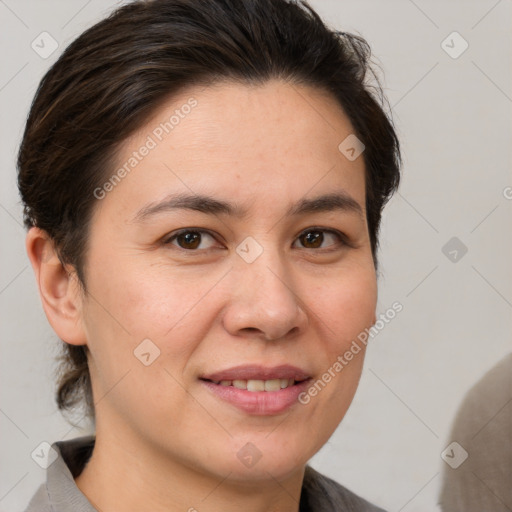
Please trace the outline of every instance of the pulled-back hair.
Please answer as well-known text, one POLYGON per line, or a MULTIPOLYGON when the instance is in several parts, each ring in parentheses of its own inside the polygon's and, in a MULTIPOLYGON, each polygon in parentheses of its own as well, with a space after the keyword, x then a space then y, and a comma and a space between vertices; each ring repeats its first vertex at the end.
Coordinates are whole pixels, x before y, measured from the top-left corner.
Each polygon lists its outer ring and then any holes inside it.
MULTIPOLYGON (((308 85, 329 93, 337 100, 349 119, 355 134, 365 146, 364 153, 367 221, 374 264, 377 269, 378 236, 382 209, 399 184, 400 152, 399 143, 391 121, 384 109, 384 95, 370 65, 370 49, 364 38, 328 28, 313 9, 304 1, 268 0, 139 0, 120 8, 82 34, 71 43, 41 81, 30 110, 18 157, 18 184, 24 206, 25 227, 37 226, 48 233, 62 262, 73 266, 83 290, 87 289, 84 271, 90 222, 97 199, 94 192, 112 172, 116 150, 125 139, 141 127, 163 103, 188 87, 230 81, 248 85, 257 85, 276 78, 298 85, 308 85)), ((95 417, 86 347, 64 343, 56 398, 60 410, 71 410, 78 404, 85 405, 87 415, 95 417)))

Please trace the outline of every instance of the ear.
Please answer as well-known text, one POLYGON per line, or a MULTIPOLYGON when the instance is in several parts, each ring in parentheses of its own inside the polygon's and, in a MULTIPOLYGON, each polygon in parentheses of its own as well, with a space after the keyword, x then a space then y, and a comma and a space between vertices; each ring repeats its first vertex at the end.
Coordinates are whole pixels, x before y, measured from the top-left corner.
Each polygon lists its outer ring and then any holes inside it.
POLYGON ((73 345, 86 345, 86 338, 82 322, 82 295, 76 273, 72 265, 63 266, 58 257, 52 240, 46 232, 36 227, 31 227, 28 232, 26 238, 26 250, 34 271, 44 311, 50 324, 61 340, 73 345))

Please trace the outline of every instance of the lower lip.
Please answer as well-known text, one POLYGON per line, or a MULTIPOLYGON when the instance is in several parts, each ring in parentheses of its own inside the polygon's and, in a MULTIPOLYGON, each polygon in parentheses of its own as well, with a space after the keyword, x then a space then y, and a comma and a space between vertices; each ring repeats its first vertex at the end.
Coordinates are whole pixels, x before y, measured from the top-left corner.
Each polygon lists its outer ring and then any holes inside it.
POLYGON ((250 414, 259 415, 271 415, 278 414, 285 411, 294 404, 298 402, 298 396, 309 387, 309 379, 277 391, 258 391, 254 392, 236 388, 233 386, 222 386, 209 381, 201 380, 202 384, 207 387, 210 391, 223 400, 250 414))

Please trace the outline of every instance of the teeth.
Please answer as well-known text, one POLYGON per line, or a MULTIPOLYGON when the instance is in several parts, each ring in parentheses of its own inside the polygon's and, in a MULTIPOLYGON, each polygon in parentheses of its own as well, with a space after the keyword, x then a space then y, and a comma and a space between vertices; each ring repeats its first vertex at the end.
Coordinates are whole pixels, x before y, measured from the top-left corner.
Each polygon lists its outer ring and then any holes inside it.
POLYGON ((268 380, 264 381, 264 390, 267 391, 277 391, 281 389, 281 380, 279 379, 271 379, 273 380, 268 380))
POLYGON ((232 384, 235 388, 242 389, 247 389, 247 381, 245 380, 233 380, 232 384))
POLYGON ((265 381, 261 380, 248 380, 247 383, 247 390, 250 391, 264 391, 265 389, 265 381))
POLYGON ((247 390, 252 392, 259 391, 279 391, 280 389, 284 389, 295 384, 295 379, 275 379, 263 380, 251 379, 249 380, 234 380, 232 381, 228 380, 214 381, 215 384, 219 384, 222 386, 232 386, 238 389, 247 390))

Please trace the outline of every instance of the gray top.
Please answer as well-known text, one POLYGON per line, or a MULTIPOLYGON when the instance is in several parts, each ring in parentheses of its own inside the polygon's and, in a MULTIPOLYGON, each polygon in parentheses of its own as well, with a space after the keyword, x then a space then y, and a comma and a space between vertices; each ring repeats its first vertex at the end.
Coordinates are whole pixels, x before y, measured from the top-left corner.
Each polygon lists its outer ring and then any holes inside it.
MULTIPOLYGON (((74 480, 81 472, 91 456, 95 440, 95 436, 85 436, 66 441, 55 442, 52 446, 60 456, 48 467, 46 484, 41 485, 31 500, 25 512, 98 512, 79 489, 74 480)), ((331 512, 335 511, 352 512, 384 512, 383 510, 372 505, 335 482, 319 473, 307 465, 300 500, 300 512, 331 512)))
POLYGON ((479 512, 483 511, 508 512, 512 511, 512 354, 509 354, 482 377, 467 393, 457 413, 451 433, 450 443, 456 442, 450 453, 451 462, 444 465, 443 483, 440 498, 442 512, 479 512))

